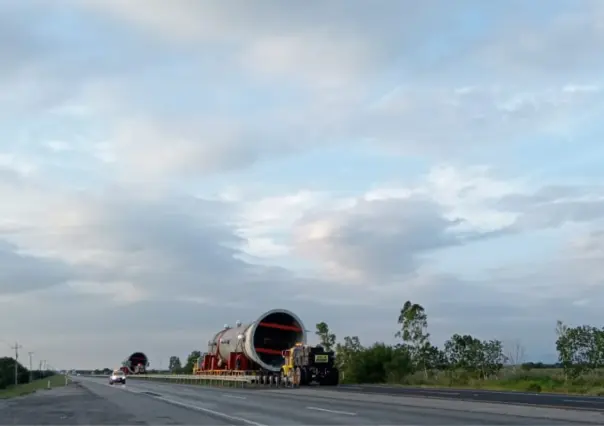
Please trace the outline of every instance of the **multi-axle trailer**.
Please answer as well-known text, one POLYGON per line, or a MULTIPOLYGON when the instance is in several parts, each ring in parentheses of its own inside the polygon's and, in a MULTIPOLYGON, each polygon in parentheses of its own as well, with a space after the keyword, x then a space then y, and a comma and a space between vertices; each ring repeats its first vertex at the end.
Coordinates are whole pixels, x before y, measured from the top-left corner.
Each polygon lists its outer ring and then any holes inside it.
POLYGON ((314 381, 324 385, 337 385, 339 374, 335 365, 335 357, 333 351, 324 351, 321 346, 311 347, 306 344, 307 338, 306 330, 300 318, 292 312, 284 309, 274 309, 263 314, 255 321, 248 324, 237 322, 235 328, 227 325, 208 342, 208 350, 201 358, 199 364, 193 373, 203 375, 213 374, 222 375, 255 375, 260 383, 296 382, 301 385, 309 384, 314 381))

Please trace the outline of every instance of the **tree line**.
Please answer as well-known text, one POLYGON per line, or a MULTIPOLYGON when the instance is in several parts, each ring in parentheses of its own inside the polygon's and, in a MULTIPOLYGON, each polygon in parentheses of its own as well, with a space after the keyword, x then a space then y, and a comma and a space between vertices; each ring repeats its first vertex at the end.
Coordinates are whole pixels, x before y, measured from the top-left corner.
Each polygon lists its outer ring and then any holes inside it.
POLYGON ((20 363, 13 358, 9 357, 0 357, 0 389, 5 389, 15 384, 15 362, 17 365, 17 379, 19 384, 23 384, 28 383, 32 380, 37 380, 48 377, 55 374, 53 371, 35 370, 30 371, 20 363))
POLYGON ((604 329, 586 325, 571 327, 559 321, 556 328, 557 338, 555 343, 558 354, 558 363, 524 362, 524 348, 517 343, 512 347, 505 348, 501 340, 493 339, 482 340, 467 334, 454 334, 440 348, 430 341, 427 311, 419 304, 407 300, 397 316, 398 329, 395 335, 400 341, 393 345, 377 342, 367 346, 362 345, 357 336, 345 336, 342 342, 338 342, 335 334, 331 333, 328 325, 324 322, 316 324, 316 334, 324 348, 335 351, 337 363, 344 383, 407 383, 411 377, 420 376, 427 380, 437 376, 452 385, 466 384, 471 381, 498 379, 507 364, 520 375, 534 369, 561 368, 566 380, 573 380, 604 367, 604 329))
POLYGON ((201 351, 197 350, 193 350, 188 356, 184 367, 181 362, 180 357, 176 356, 170 356, 168 368, 172 374, 193 374, 194 367, 198 362, 202 355, 201 351))

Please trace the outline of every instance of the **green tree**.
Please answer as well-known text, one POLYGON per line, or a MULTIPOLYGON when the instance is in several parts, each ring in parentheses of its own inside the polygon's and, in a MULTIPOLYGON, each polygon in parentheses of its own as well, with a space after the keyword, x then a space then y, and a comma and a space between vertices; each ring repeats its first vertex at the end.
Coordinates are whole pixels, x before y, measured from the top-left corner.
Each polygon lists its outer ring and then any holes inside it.
POLYGON ((415 368, 413 360, 407 345, 398 345, 393 347, 392 358, 385 364, 386 376, 386 381, 394 383, 404 383, 408 377, 414 372, 415 368))
POLYGON ((469 335, 462 336, 458 334, 454 334, 445 344, 445 352, 450 368, 451 373, 461 370, 473 377, 480 377, 485 379, 498 373, 502 369, 506 359, 503 350, 503 346, 502 342, 498 340, 482 341, 469 335))
POLYGON ((427 378, 429 368, 426 356, 433 351, 429 342, 427 315, 423 306, 406 300, 399 314, 398 323, 401 329, 396 333, 396 337, 400 337, 403 341, 405 345, 409 346, 409 350, 417 370, 423 370, 427 378))
POLYGON ((496 376, 501 370, 506 362, 507 358, 504 354, 503 344, 500 340, 481 341, 481 350, 482 354, 480 358, 481 360, 480 370, 483 378, 487 378, 492 376, 496 376))
POLYGON ((448 367, 448 361, 445 352, 437 347, 433 345, 429 342, 425 342, 424 346, 421 347, 421 358, 423 361, 426 370, 430 371, 439 370, 446 370, 448 367))
POLYGON ((187 358, 187 361, 182 371, 184 375, 185 374, 191 374, 193 373, 193 369, 196 364, 201 356, 201 351, 196 350, 191 352, 187 358))
POLYGON ((573 369, 573 362, 574 354, 571 340, 569 334, 569 327, 559 320, 558 319, 556 326, 556 331, 557 339, 555 343, 558 354, 559 361, 564 371, 565 379, 567 380, 579 375, 580 371, 573 369))
POLYGON ((182 367, 180 359, 178 356, 171 356, 169 360, 169 368, 170 372, 175 374, 179 373, 182 369, 182 367))
POLYGON ((482 351, 481 341, 469 335, 464 335, 454 334, 449 340, 445 342, 445 351, 451 371, 464 370, 471 374, 476 374, 481 363, 482 351))
POLYGON ((329 327, 326 322, 321 322, 316 325, 316 330, 315 334, 319 337, 321 344, 325 349, 325 350, 329 351, 333 350, 336 343, 336 335, 330 332, 329 327))
MULTIPOLYGON (((0 360, 0 389, 3 389, 7 387, 15 384, 15 359, 10 357, 2 357, 0 360)), ((29 382, 29 372, 22 364, 17 362, 17 377, 19 383, 25 383, 29 382)))
POLYGON ((353 369, 355 368, 354 361, 355 357, 359 356, 364 350, 358 337, 356 336, 345 336, 343 344, 338 343, 336 346, 336 362, 341 374, 341 379, 344 381, 351 381, 350 375, 353 374, 353 369))
POLYGON ((575 327, 568 327, 558 320, 556 329, 557 335, 556 346, 560 362, 564 371, 566 379, 574 379, 587 372, 600 368, 604 365, 604 330, 591 326, 584 325, 575 327))
POLYGON ((389 372, 387 368, 392 368, 392 362, 396 356, 396 349, 383 343, 376 343, 370 347, 358 352, 355 356, 351 358, 349 369, 348 380, 357 383, 383 383, 387 380, 389 372))

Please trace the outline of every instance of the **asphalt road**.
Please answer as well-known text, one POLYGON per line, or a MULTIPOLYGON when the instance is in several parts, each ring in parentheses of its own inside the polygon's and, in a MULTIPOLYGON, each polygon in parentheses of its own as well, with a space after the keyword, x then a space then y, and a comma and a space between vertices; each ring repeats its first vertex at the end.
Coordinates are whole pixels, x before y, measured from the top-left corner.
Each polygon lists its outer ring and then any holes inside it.
POLYGON ((198 412, 187 410, 169 403, 151 399, 146 396, 108 388, 100 384, 91 386, 87 384, 76 385, 72 384, 66 387, 36 392, 35 394, 8 400, 0 400, 0 425, 176 425, 180 424, 197 425, 218 425, 229 424, 198 412))
POLYGON ((401 387, 381 385, 342 385, 337 388, 337 391, 389 395, 412 396, 453 399, 482 402, 516 404, 548 407, 573 408, 595 410, 604 410, 604 397, 572 396, 561 394, 520 392, 510 392, 464 389, 443 389, 417 388, 401 387))
POLYGON ((72 387, 70 397, 58 396, 42 395, 49 401, 44 407, 56 407, 44 415, 33 401, 21 406, 22 402, 14 403, 13 407, 5 410, 0 407, 0 419, 7 412, 9 421, 0 424, 44 424, 36 419, 40 415, 47 420, 45 424, 86 424, 227 425, 405 425, 539 425, 604 424, 604 414, 599 412, 567 410, 428 398, 340 390, 312 389, 247 389, 215 388, 148 381, 130 380, 126 385, 109 386, 106 378, 78 377, 80 388, 72 387))

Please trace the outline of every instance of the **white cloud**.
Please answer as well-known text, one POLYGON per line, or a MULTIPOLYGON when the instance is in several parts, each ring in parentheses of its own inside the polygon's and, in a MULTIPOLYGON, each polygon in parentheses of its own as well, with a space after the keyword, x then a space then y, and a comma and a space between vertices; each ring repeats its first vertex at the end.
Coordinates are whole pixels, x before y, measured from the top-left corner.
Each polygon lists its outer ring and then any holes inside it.
MULTIPOLYGON (((162 128, 151 121, 133 120, 118 124, 114 137, 106 148, 110 154, 122 167, 122 172, 131 175, 133 171, 144 178, 169 175, 188 176, 206 172, 210 173, 222 170, 245 167, 255 161, 257 154, 255 146, 245 146, 251 142, 234 124, 215 119, 200 123, 176 123, 170 128, 162 128)), ((125 174, 124 179, 129 179, 125 174)))
POLYGON ((600 3, 554 4, 547 10, 526 2, 423 2, 419 4, 389 2, 313 1, 293 5, 271 0, 229 2, 161 1, 63 1, 46 6, 7 1, 0 5, 0 133, 0 301, 5 315, 18 319, 18 327, 0 321, 2 335, 18 335, 58 357, 57 337, 69 342, 85 341, 91 357, 84 366, 120 361, 119 347, 103 354, 107 335, 156 352, 156 358, 196 349, 222 323, 251 319, 262 310, 282 306, 296 310, 309 324, 326 320, 341 334, 358 334, 364 339, 390 339, 398 307, 409 297, 428 306, 436 337, 463 331, 507 338, 540 336, 538 352, 550 351, 546 337, 556 316, 578 322, 595 319, 601 292, 603 193, 598 172, 575 172, 568 164, 598 163, 602 151, 593 144, 602 138, 598 119, 602 111, 601 46, 600 3), (563 247, 557 256, 508 262, 496 250, 519 251, 518 245, 544 245, 540 232, 548 232, 549 243, 563 247), (580 182, 571 185, 566 177, 535 179, 547 167, 573 172, 580 182), (358 144, 371 145, 371 158, 358 160, 358 144), (457 263, 455 272, 437 266, 444 263, 457 263), (350 170, 345 180, 337 171, 350 170))
POLYGON ((601 107, 603 98, 598 86, 587 90, 569 90, 569 85, 529 91, 511 87, 482 87, 455 89, 445 88, 441 89, 420 87, 398 88, 364 114, 359 115, 353 130, 384 144, 396 152, 408 153, 429 152, 433 155, 459 155, 470 148, 483 147, 492 147, 499 143, 512 142, 528 131, 548 136, 568 136, 575 127, 594 117, 594 109, 601 107))
POLYGON ((341 200, 337 208, 327 205, 322 211, 318 208, 308 209, 306 215, 297 224, 295 245, 297 252, 322 264, 338 278, 368 282, 376 279, 387 282, 379 285, 413 275, 417 271, 422 255, 440 249, 461 244, 472 238, 480 238, 483 233, 500 231, 513 224, 518 214, 502 212, 489 204, 509 194, 515 194, 524 189, 522 185, 490 178, 483 167, 473 168, 463 172, 451 167, 437 167, 429 172, 422 183, 414 187, 392 187, 384 189, 374 189, 353 199, 341 200))
POLYGON ((288 77, 297 74, 305 83, 322 89, 347 87, 355 83, 362 74, 366 74, 373 65, 372 60, 372 47, 367 40, 350 34, 331 34, 320 29, 316 29, 286 37, 276 36, 256 40, 242 56, 242 63, 252 71, 271 77, 288 77))
MULTIPOLYGON (((369 71, 379 71, 382 61, 392 61, 391 50, 395 45, 406 46, 412 43, 409 36, 416 27, 415 19, 426 15, 435 2, 428 2, 421 6, 397 5, 385 2, 369 7, 364 3, 336 1, 328 4, 315 1, 298 6, 284 8, 281 3, 273 0, 262 0, 254 3, 244 2, 229 5, 218 1, 198 3, 185 0, 172 2, 168 8, 162 1, 134 1, 126 3, 117 1, 99 1, 87 2, 83 7, 89 7, 133 23, 155 37, 196 46, 205 43, 218 43, 227 49, 231 48, 237 53, 236 57, 251 69, 290 78, 296 77, 308 83, 332 83, 340 81, 351 82, 347 77, 354 76, 357 80, 369 71), (370 20, 366 23, 358 18, 363 15, 370 20)), ((444 16, 432 16, 434 26, 443 23, 444 16)))
MULTIPOLYGON (((435 259, 448 256, 444 249, 459 247, 508 235, 528 235, 536 230, 561 228, 558 239, 562 240, 604 222, 604 212, 599 207, 603 189, 572 186, 536 188, 527 182, 507 182, 490 177, 484 168, 474 168, 465 173, 450 167, 439 167, 429 172, 423 185, 385 191, 375 190, 361 196, 347 209, 314 211, 296 225, 295 254, 314 261, 318 268, 317 275, 346 283, 346 293, 349 299, 361 299, 387 305, 395 295, 419 298, 435 308, 436 316, 447 315, 446 304, 454 306, 459 316, 464 309, 475 310, 478 300, 496 300, 495 305, 510 318, 530 316, 531 309, 539 309, 546 302, 559 307, 561 312, 547 316, 553 321, 567 312, 569 316, 576 316, 568 305, 591 295, 604 277, 594 269, 601 256, 598 232, 573 242, 582 254, 573 256, 566 245, 560 258, 532 260, 527 259, 525 264, 500 263, 499 270, 489 270, 479 263, 484 254, 469 258, 459 258, 461 268, 471 272, 482 271, 481 278, 472 280, 443 274, 435 265, 435 259), (459 299, 453 300, 451 293, 458 295, 459 299), (519 306, 518 298, 523 298, 523 304, 519 306)), ((531 244, 545 244, 537 239, 531 244)), ((463 322, 458 316, 455 323, 463 322)), ((489 310, 496 307, 489 303, 489 310)))

